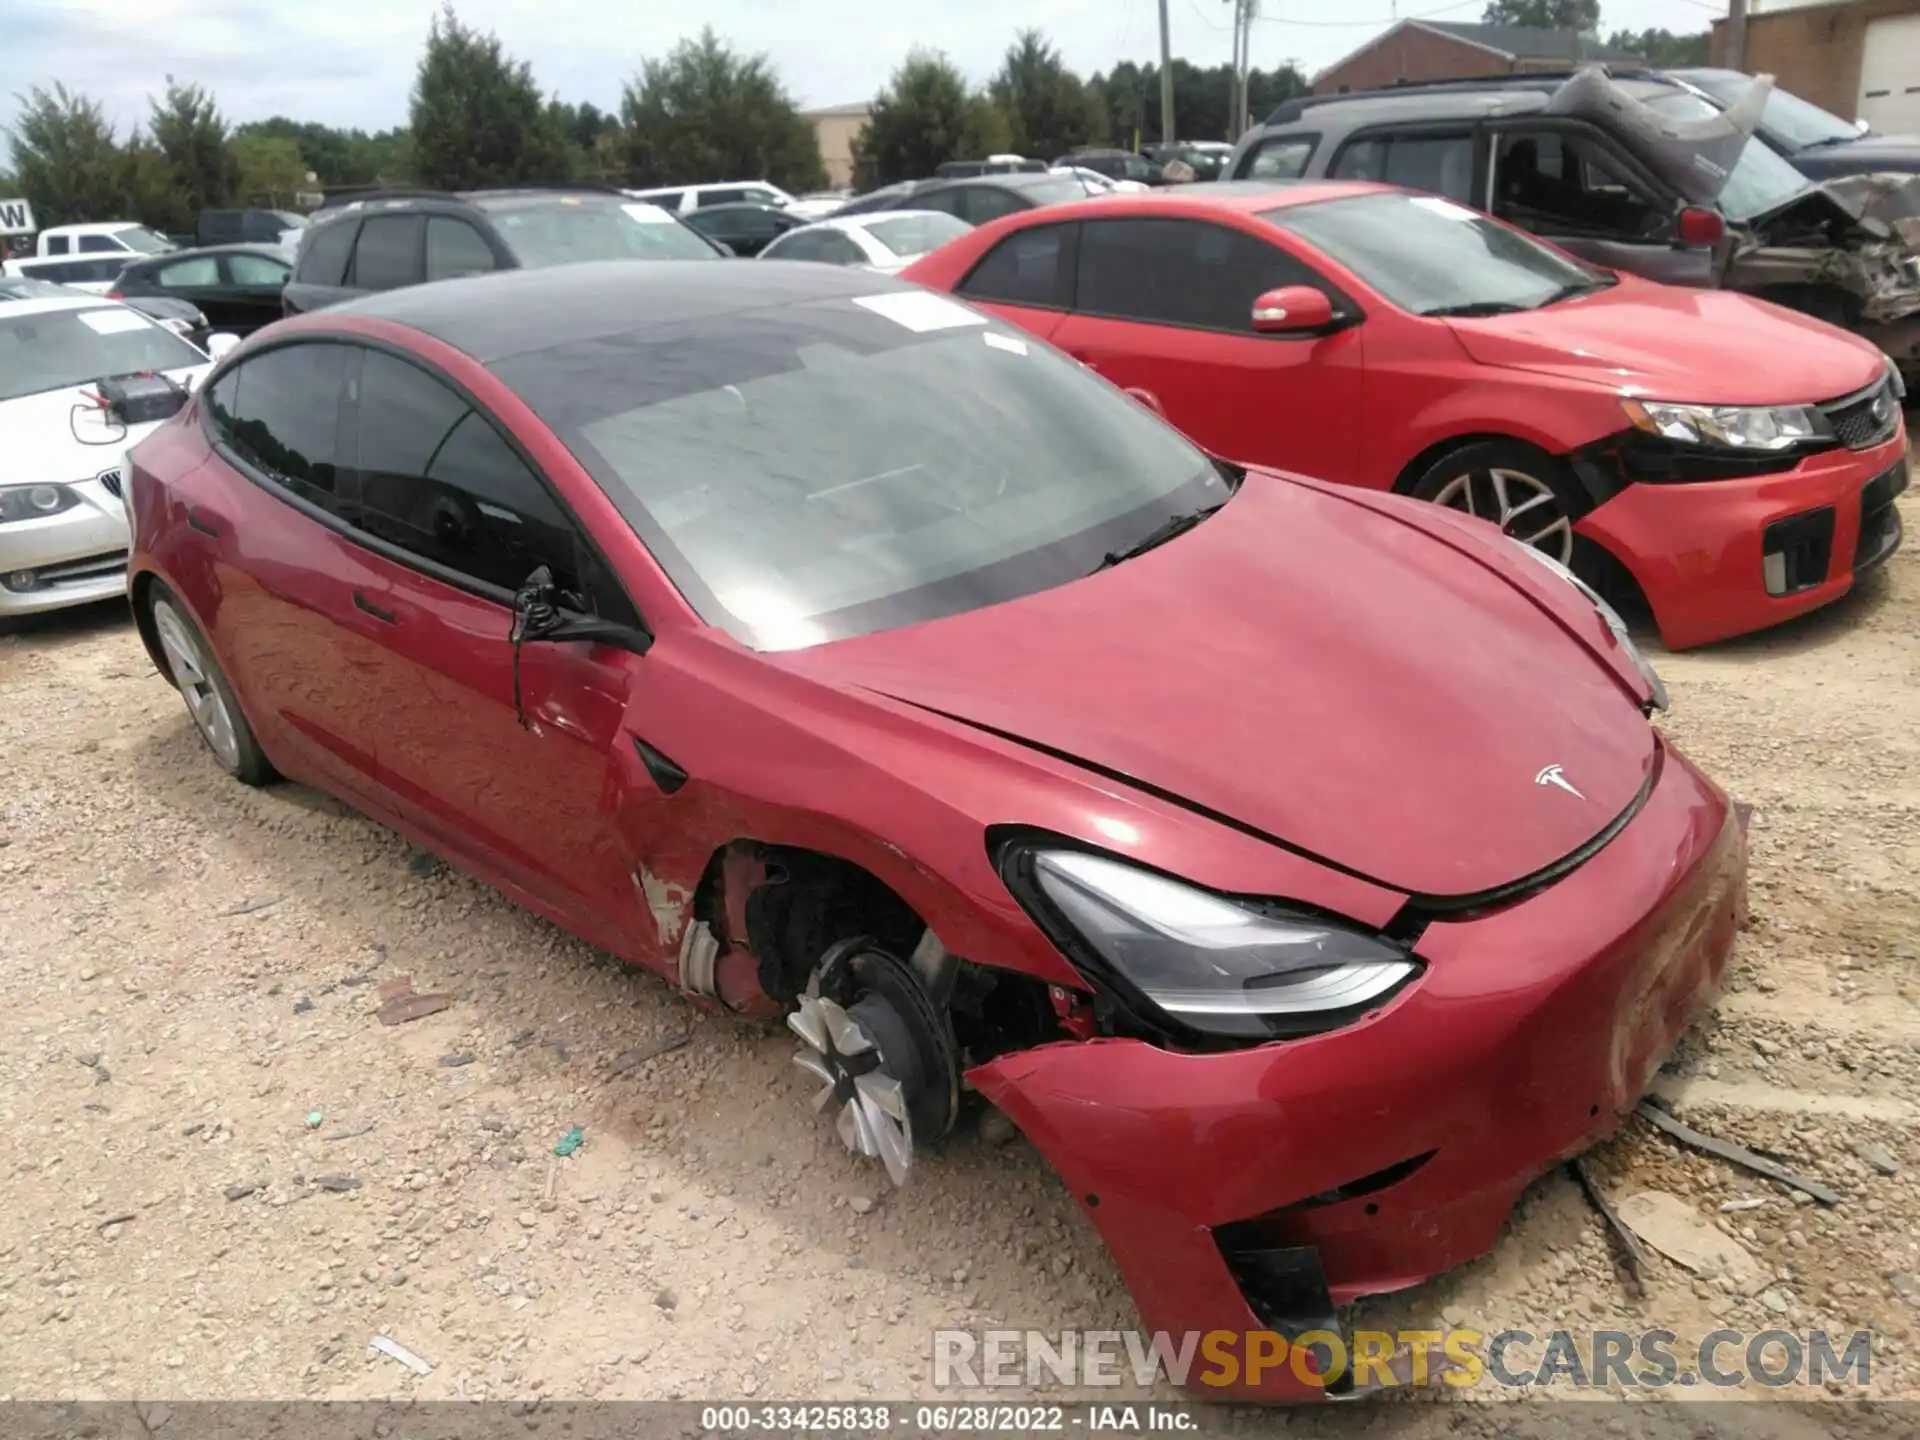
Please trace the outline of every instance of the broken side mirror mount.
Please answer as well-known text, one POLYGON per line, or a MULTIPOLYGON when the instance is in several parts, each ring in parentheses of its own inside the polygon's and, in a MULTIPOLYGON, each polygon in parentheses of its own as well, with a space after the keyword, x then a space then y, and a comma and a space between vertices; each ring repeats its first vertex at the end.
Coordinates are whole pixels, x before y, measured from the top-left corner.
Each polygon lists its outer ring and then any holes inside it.
POLYGON ((1709 207, 1694 205, 1685 205, 1677 212, 1675 224, 1675 240, 1677 245, 1690 248, 1709 248, 1719 245, 1726 237, 1726 222, 1720 211, 1709 207))

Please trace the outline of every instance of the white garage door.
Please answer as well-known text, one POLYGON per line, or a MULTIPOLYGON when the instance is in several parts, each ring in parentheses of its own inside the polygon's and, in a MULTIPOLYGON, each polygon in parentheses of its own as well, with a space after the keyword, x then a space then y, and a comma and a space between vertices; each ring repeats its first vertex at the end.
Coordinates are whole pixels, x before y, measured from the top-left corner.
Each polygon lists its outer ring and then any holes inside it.
POLYGON ((1862 65, 1862 91, 1858 114, 1877 130, 1891 134, 1920 133, 1920 13, 1880 18, 1869 22, 1865 36, 1862 65))

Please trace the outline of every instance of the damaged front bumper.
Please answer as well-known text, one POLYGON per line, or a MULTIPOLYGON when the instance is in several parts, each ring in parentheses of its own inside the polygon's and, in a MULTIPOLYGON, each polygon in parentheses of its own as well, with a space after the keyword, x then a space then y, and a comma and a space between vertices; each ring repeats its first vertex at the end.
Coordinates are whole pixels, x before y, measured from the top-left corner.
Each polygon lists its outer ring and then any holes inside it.
MULTIPOLYGON (((970 1072, 970 1081, 1042 1150, 1104 1236, 1150 1331, 1296 1334, 1326 1325, 1334 1306, 1416 1284, 1490 1249, 1522 1189, 1541 1172, 1615 1130, 1717 987, 1745 906, 1745 839, 1726 799, 1683 757, 1662 745, 1662 772, 1642 812, 1592 860, 1539 894, 1491 914, 1430 923, 1416 946, 1430 970, 1378 1014, 1336 1033, 1228 1053, 1183 1055, 1127 1038, 1058 1044, 1002 1056, 970 1072)), ((1219 1398, 1314 1400, 1328 1395, 1283 1366, 1220 1388, 1219 1398)))

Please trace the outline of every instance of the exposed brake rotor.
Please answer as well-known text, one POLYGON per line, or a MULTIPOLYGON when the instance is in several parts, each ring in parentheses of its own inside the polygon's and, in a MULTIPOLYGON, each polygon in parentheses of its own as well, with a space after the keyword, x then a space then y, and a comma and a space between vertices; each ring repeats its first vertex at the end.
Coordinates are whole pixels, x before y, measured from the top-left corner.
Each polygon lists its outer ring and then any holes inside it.
POLYGON ((952 1127, 960 1101, 958 1069, 950 1030, 909 966, 863 937, 838 943, 824 954, 787 1025, 804 1043, 793 1062, 822 1083, 812 1102, 816 1112, 832 1112, 839 1137, 851 1152, 881 1161, 895 1186, 907 1182, 915 1146, 936 1144, 952 1127))

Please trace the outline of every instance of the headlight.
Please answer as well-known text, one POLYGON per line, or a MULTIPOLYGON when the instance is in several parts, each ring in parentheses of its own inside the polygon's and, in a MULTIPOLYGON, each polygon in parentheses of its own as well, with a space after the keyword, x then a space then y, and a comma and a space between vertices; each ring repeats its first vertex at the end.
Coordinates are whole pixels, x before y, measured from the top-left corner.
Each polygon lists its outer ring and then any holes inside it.
POLYGON ((34 485, 30 486, 0 487, 0 524, 44 517, 56 514, 80 504, 80 496, 65 485, 34 485))
POLYGON ((1628 400, 1622 402, 1625 413, 1636 428, 1671 441, 1714 448, 1768 452, 1789 450, 1801 445, 1835 439, 1827 417, 1814 406, 1745 407, 1697 405, 1628 400))
POLYGON ((1376 935, 1321 919, 1238 902, 1114 859, 1066 849, 1033 849, 1014 856, 1015 890, 1029 906, 1052 912, 1035 916, 1052 933, 1064 927, 1079 944, 1066 946, 1069 957, 1097 963, 1105 973, 1089 976, 1139 998, 1184 1028, 1212 1035, 1257 1038, 1308 1033, 1331 1028, 1415 975, 1421 967, 1404 948, 1376 935))
POLYGON ((1621 616, 1589 585, 1563 564, 1528 544, 1508 537, 1522 552, 1575 588, 1593 604, 1603 619, 1617 644, 1625 653, 1648 686, 1651 693, 1651 705, 1654 710, 1664 712, 1668 707, 1668 695, 1660 677, 1638 648, 1621 616))

